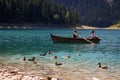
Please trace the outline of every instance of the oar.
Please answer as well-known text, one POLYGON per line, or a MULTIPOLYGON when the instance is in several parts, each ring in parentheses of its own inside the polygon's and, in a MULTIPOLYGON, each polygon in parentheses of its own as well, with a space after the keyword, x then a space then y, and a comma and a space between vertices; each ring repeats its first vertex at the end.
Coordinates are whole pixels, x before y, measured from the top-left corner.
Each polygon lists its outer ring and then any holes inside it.
POLYGON ((87 39, 83 38, 79 35, 77 36, 80 37, 93 45, 95 44, 91 41, 87 39))
POLYGON ((91 41, 87 39, 83 38, 85 40, 88 42, 89 42, 93 45, 95 44, 91 41))

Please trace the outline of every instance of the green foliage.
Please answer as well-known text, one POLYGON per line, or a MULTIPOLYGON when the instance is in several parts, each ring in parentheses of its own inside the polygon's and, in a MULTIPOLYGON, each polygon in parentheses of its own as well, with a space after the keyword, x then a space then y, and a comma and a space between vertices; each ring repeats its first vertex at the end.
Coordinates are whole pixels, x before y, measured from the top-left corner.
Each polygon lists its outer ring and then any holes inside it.
POLYGON ((72 9, 72 12, 73 10, 75 15, 76 13, 75 14, 76 10, 75 10, 77 7, 77 12, 79 12, 80 23, 86 25, 95 26, 106 27, 110 25, 114 24, 120 20, 120 0, 56 0, 59 4, 63 4, 63 5, 67 6, 67 7, 72 9))
POLYGON ((110 26, 110 28, 120 28, 120 19, 117 24, 110 26))
POLYGON ((26 22, 35 23, 54 24, 63 24, 68 25, 67 23, 69 18, 71 21, 72 22, 68 24, 72 26, 73 20, 75 24, 78 23, 79 23, 79 21, 77 22, 74 21, 74 18, 76 18, 79 16, 75 17, 74 14, 76 12, 72 12, 72 10, 70 9, 68 14, 68 9, 66 7, 55 2, 51 2, 50 0, 0 0, 0 22, 3 23, 1 22, 12 23, 24 23, 26 22), (67 15, 67 19, 66 17, 67 15))
POLYGON ((58 20, 59 19, 59 15, 57 14, 55 14, 54 17, 55 20, 58 20))
POLYGON ((68 10, 66 13, 66 18, 69 22, 70 16, 70 12, 68 10))
POLYGON ((70 23, 70 12, 68 11, 66 11, 66 17, 65 15, 67 25, 71 24, 70 23))
POLYGON ((115 27, 119 27, 120 29, 120 23, 119 23, 115 25, 113 26, 115 27))
POLYGON ((120 20, 119 19, 118 24, 120 24, 120 20))

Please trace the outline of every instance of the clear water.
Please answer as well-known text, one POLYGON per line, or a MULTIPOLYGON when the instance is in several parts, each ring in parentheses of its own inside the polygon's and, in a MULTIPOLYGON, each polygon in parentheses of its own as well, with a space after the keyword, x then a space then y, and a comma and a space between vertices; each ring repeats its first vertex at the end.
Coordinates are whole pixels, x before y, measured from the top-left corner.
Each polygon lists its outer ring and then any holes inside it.
MULTIPOLYGON (((95 30, 96 33, 101 39, 100 43, 92 45, 90 44, 69 43, 53 43, 50 36, 51 33, 62 36, 72 36, 73 30, 71 29, 51 29, 53 30, 45 29, 42 30, 0 30, 0 63, 6 63, 11 62, 9 63, 20 62, 18 59, 23 58, 23 56, 26 56, 28 58, 36 57, 38 64, 42 64, 46 66, 50 66, 53 67, 54 62, 59 61, 64 63, 64 64, 61 68, 67 67, 68 68, 67 71, 68 73, 72 71, 83 73, 90 73, 90 75, 99 75, 104 76, 106 75, 101 73, 105 73, 107 74, 106 76, 110 78, 112 80, 118 80, 120 75, 120 30, 95 30), (100 62, 104 65, 106 65, 110 68, 105 72, 101 72, 98 70, 98 66, 97 63, 100 62), (53 51, 54 53, 55 54, 45 56, 43 57, 39 56, 40 53, 48 52, 49 51, 53 51), (57 55, 59 59, 55 60, 51 59, 51 55, 52 57, 53 55, 57 55), (69 59, 65 59, 63 56, 67 55, 70 54, 71 58, 69 59), (81 56, 76 56, 77 54, 81 54, 81 56)), ((79 30, 79 34, 84 38, 88 36, 90 32, 90 30, 79 30)), ((106 79, 104 78, 100 78, 104 80, 106 79)))

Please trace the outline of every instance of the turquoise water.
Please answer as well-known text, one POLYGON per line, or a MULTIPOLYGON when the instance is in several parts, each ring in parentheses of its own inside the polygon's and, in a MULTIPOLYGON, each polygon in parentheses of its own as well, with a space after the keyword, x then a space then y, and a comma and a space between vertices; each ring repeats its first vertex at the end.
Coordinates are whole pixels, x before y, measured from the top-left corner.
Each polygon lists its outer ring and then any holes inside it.
MULTIPOLYGON (((84 69, 90 71, 94 71, 95 68, 95 71, 98 67, 97 63, 100 62, 104 65, 110 66, 108 71, 112 74, 113 72, 117 74, 117 78, 119 78, 120 68, 120 30, 95 30, 96 33, 101 39, 100 43, 92 45, 90 44, 69 43, 53 43, 50 37, 50 33, 63 36, 72 36, 73 30, 69 29, 51 29, 53 30, 46 29, 41 30, 0 30, 0 58, 1 62, 7 63, 8 61, 12 63, 13 62, 17 62, 18 60, 16 59, 20 58, 24 58, 22 57, 25 56, 29 58, 34 57, 32 56, 36 57, 38 64, 41 63, 39 64, 47 63, 43 65, 52 66, 53 66, 53 63, 57 61, 64 62, 64 67, 74 67, 84 69), (51 51, 55 53, 51 55, 47 55, 43 57, 38 55, 41 53, 47 52, 50 51, 51 51), (51 59, 51 56, 53 56, 56 55, 58 56, 58 59, 56 60, 51 59), (63 56, 67 55, 70 54, 71 58, 69 59, 65 59, 63 56), (77 54, 81 54, 81 56, 76 56, 77 54)), ((90 32, 90 30, 79 30, 79 34, 84 38, 88 36, 90 32)))

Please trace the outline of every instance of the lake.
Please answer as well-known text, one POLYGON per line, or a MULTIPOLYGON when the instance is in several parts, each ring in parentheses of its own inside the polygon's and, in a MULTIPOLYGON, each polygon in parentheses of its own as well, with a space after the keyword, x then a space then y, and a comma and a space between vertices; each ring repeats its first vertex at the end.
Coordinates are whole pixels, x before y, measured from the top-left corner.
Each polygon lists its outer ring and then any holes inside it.
MULTIPOLYGON (((92 45, 90 44, 70 43, 53 43, 50 36, 51 33, 54 34, 62 36, 69 36, 71 37, 73 33, 73 30, 71 29, 48 29, 30 30, 32 29, 17 30, 13 29, 9 30, 5 29, 7 30, 0 30, 0 64, 4 64, 4 66, 13 65, 19 67, 23 66, 24 62, 20 60, 25 56, 27 58, 37 57, 36 58, 38 66, 31 67, 37 70, 39 65, 44 65, 42 66, 50 67, 54 72, 58 71, 62 74, 63 73, 65 74, 60 76, 65 77, 67 78, 65 79, 72 80, 95 80, 96 78, 102 80, 116 80, 120 79, 120 30, 105 30, 101 29, 95 30, 96 35, 100 37, 101 40, 100 43, 92 45), (99 70, 98 65, 96 65, 100 62, 103 66, 107 64, 108 68, 107 70, 99 70), (54 52, 55 53, 50 55, 48 54, 45 56, 40 56, 41 53, 47 52, 50 51, 54 52), (64 64, 60 67, 57 67, 53 64, 56 62, 61 62, 64 64), (71 58, 67 59, 63 57, 67 55, 70 55, 70 57, 71 58), (52 56, 58 56, 58 59, 51 59, 52 56), (80 56, 76 56, 79 54, 80 54, 80 56)), ((81 36, 82 37, 87 38, 90 33, 91 30, 81 30, 83 29, 79 30, 78 31, 81 36)))

